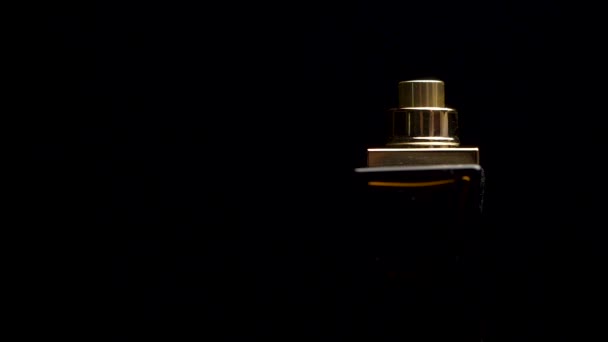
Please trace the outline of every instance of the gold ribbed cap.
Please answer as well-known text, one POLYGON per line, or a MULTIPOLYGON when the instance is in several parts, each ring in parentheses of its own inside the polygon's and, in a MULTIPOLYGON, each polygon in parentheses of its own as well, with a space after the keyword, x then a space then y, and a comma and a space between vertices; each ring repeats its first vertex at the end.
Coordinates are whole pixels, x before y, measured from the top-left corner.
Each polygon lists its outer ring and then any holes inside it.
POLYGON ((410 80, 408 81, 401 81, 398 86, 399 90, 399 108, 412 107, 445 107, 445 103, 444 82, 439 80, 410 80))

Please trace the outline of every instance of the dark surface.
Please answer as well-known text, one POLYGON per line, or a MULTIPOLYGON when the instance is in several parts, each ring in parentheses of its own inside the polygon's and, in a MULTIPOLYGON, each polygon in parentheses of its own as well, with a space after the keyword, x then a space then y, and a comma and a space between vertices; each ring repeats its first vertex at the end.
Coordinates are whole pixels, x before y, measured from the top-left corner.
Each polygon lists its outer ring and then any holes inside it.
MULTIPOLYGON (((44 225, 64 228, 45 232, 52 255, 62 254, 49 277, 58 285, 92 268, 83 260, 93 250, 111 270, 95 276, 102 289, 83 293, 76 302, 96 312, 100 297, 111 311, 99 321, 117 340, 162 335, 214 340, 339 340, 353 335, 362 316, 349 307, 361 296, 346 285, 367 280, 352 270, 344 271, 339 262, 348 225, 359 223, 360 211, 351 210, 351 170, 365 164, 365 148, 384 143, 384 111, 397 103, 397 81, 431 76, 446 81, 446 103, 459 111, 462 145, 479 146, 487 180, 480 272, 481 317, 487 341, 579 340, 601 328, 602 314, 591 313, 603 304, 602 276, 604 251, 602 170, 594 162, 603 149, 602 127, 595 118, 602 95, 599 20, 590 7, 560 5, 545 1, 530 3, 497 2, 491 3, 364 1, 332 4, 303 2, 284 4, 236 3, 200 5, 154 2, 107 2, 49 6, 46 27, 41 32, 38 109, 32 128, 35 163, 32 173, 38 192, 33 200, 44 225)), ((68 297, 82 287, 78 281, 60 288, 68 297)))

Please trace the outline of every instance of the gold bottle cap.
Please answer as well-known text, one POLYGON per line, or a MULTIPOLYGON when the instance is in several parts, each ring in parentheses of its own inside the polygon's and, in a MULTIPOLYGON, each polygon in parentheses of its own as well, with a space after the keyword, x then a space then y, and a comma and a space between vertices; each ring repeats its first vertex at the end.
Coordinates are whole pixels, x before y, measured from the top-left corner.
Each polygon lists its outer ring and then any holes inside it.
POLYGON ((445 103, 444 82, 439 80, 410 80, 408 81, 402 81, 398 83, 399 95, 399 108, 412 107, 445 107, 445 103))
POLYGON ((432 147, 436 148, 455 147, 459 146, 458 129, 458 113, 453 109, 445 107, 444 82, 439 80, 425 79, 400 81, 398 85, 399 95, 399 108, 390 111, 391 129, 387 145, 395 147, 432 147))

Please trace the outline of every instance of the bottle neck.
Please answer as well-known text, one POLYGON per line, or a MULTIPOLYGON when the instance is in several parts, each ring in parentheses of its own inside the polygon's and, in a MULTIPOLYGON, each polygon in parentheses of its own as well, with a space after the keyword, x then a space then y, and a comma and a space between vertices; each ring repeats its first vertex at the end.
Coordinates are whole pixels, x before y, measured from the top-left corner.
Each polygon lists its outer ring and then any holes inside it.
POLYGON ((438 107, 407 107, 403 108, 393 109, 389 111, 389 138, 387 146, 392 147, 409 147, 414 148, 437 147, 441 148, 452 147, 458 147, 460 143, 458 136, 458 115, 456 111, 450 108, 438 107))

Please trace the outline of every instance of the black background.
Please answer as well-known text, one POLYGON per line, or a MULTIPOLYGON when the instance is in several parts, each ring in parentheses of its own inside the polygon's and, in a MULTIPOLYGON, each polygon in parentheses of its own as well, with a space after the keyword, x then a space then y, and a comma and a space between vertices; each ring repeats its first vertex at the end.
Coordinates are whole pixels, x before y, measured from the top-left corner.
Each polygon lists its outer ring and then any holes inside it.
MULTIPOLYGON (((588 334, 602 324, 601 314, 591 313, 602 304, 603 202, 599 199, 605 186, 597 159, 602 157, 601 22, 590 8, 546 1, 516 2, 380 1, 198 4, 150 1, 49 5, 40 46, 39 109, 33 126, 35 167, 41 218, 66 228, 43 234, 56 238, 63 271, 50 274, 57 283, 91 269, 82 257, 93 249, 111 269, 94 277, 101 290, 79 297, 86 308, 110 308, 101 330, 118 339, 145 335, 224 336, 216 340, 316 337, 325 341, 347 335, 348 320, 323 306, 340 291, 326 282, 336 277, 335 263, 344 228, 357 221, 357 212, 349 212, 349 178, 353 169, 365 164, 365 148, 384 144, 384 110, 396 105, 398 81, 426 77, 442 79, 446 85, 446 105, 459 110, 462 145, 481 147, 481 162, 488 176, 485 213, 482 315, 488 341, 523 341, 588 334)), ((75 282, 65 288, 69 292, 85 285, 75 282)))

